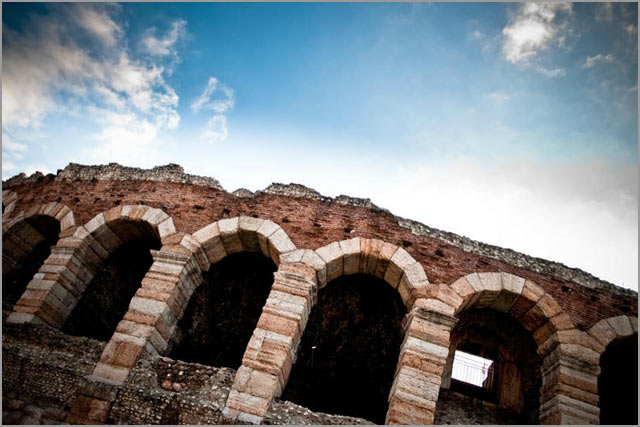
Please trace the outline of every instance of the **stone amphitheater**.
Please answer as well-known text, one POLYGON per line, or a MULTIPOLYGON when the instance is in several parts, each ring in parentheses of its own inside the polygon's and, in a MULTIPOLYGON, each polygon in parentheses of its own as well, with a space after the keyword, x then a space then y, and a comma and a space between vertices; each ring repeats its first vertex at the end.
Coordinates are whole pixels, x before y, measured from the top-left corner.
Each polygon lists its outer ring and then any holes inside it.
POLYGON ((393 215, 364 198, 326 197, 299 184, 275 184, 255 193, 242 189, 227 193, 216 179, 185 174, 181 167, 173 164, 146 170, 112 164, 95 167, 72 164, 54 174, 19 175, 3 182, 2 285, 3 324, 2 391, 3 424, 634 424, 638 422, 637 293, 601 280, 581 270, 481 243, 393 215), (479 384, 454 375, 458 353, 482 357, 492 364, 479 384))

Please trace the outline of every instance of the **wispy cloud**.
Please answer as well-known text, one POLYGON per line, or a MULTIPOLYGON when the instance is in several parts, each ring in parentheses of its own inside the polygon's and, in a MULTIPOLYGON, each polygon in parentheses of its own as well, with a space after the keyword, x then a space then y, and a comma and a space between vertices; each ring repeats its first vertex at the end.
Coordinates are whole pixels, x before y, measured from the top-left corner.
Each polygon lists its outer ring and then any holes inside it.
MULTIPOLYGON (((166 80, 167 68, 161 58, 164 49, 174 54, 173 46, 186 27, 186 22, 179 19, 172 23, 168 35, 148 45, 159 55, 158 59, 153 55, 149 58, 134 58, 128 49, 129 41, 124 38, 124 25, 119 18, 120 5, 73 4, 64 6, 51 4, 49 15, 31 15, 28 29, 18 33, 3 25, 3 129, 38 129, 50 114, 60 112, 60 104, 90 119, 101 129, 92 136, 98 144, 91 154, 96 161, 107 162, 126 156, 150 137, 157 138, 161 131, 177 129, 180 119, 177 109, 179 97, 166 80), (72 98, 78 100, 72 108, 67 101, 72 98)), ((146 144, 149 150, 153 144, 146 144)))
POLYGON ((176 43, 182 38, 186 37, 186 21, 179 19, 171 24, 168 32, 162 37, 156 37, 157 29, 153 28, 147 30, 144 37, 141 42, 142 50, 149 54, 156 56, 166 56, 176 54, 176 43))
POLYGON ((520 6, 517 12, 503 30, 503 54, 508 61, 514 64, 525 64, 529 62, 539 53, 546 50, 559 33, 566 25, 566 21, 561 21, 558 17, 561 13, 572 14, 572 5, 568 3, 527 3, 520 6))
POLYGON ((614 3, 608 2, 600 3, 596 9, 596 20, 598 21, 611 22, 613 19, 614 7, 614 3))
POLYGON ((213 76, 209 78, 207 85, 204 90, 194 101, 191 105, 191 109, 195 112, 206 110, 212 111, 215 113, 208 121, 204 131, 201 136, 203 140, 209 143, 217 143, 225 140, 228 135, 227 120, 224 114, 232 109, 235 103, 235 99, 233 90, 222 84, 213 76))
POLYGON ((585 62, 582 66, 582 68, 587 69, 591 68, 597 64, 598 63, 609 63, 613 62, 614 58, 615 57, 611 54, 601 55, 603 54, 598 54, 594 56, 588 56, 585 61, 585 62))
POLYGON ((546 76, 551 78, 558 77, 562 77, 566 75, 566 70, 562 68, 558 67, 554 68, 548 68, 541 66, 536 66, 535 69, 540 73, 546 76))

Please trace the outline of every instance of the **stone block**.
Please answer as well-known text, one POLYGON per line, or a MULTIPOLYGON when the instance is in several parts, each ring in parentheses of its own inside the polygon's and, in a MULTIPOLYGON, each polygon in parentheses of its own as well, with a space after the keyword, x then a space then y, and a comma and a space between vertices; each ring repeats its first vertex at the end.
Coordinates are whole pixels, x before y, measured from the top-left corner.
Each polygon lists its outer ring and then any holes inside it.
POLYGON ((264 219, 256 218, 245 216, 241 216, 239 219, 239 233, 242 244, 245 251, 254 252, 261 252, 260 244, 258 238, 257 231, 264 221, 264 219))
POLYGON ((199 267, 202 272, 208 271, 210 264, 208 257, 204 249, 198 240, 197 240, 191 235, 187 234, 183 236, 180 245, 186 248, 190 251, 197 262, 199 267))
POLYGON ((265 220, 256 231, 260 248, 263 255, 267 257, 272 258, 269 248, 269 237, 278 230, 281 228, 273 222, 269 220, 265 220))
POLYGON ((379 252, 377 261, 376 265, 375 276, 379 278, 384 280, 389 264, 396 251, 398 250, 398 247, 388 242, 384 242, 379 252))
POLYGON ((633 334, 633 328, 630 322, 628 317, 624 315, 615 317, 609 318, 608 317, 607 321, 612 328, 613 328, 616 333, 618 337, 624 337, 633 334))
MULTIPOLYGON (((356 236, 356 238, 345 240, 339 242, 341 249, 343 253, 343 274, 346 275, 356 274, 360 272, 359 270, 360 264, 360 238, 356 236)), ((399 276, 398 279, 399 282, 399 276)))
POLYGON ((383 241, 376 239, 369 239, 361 238, 360 259, 359 271, 371 275, 375 275, 376 268, 380 250, 381 250, 384 243, 383 241))
POLYGON ((397 289, 404 270, 416 262, 404 249, 398 248, 392 257, 385 273, 384 280, 392 286, 397 289))
MULTIPOLYGON (((343 275, 344 274, 343 265, 344 252, 339 242, 334 242, 320 248, 315 251, 326 264, 327 276, 327 283, 343 275)), ((325 287, 326 283, 318 283, 319 288, 325 287)))
POLYGON ((414 303, 413 308, 423 308, 429 310, 438 312, 446 315, 453 316, 455 313, 455 308, 450 306, 443 302, 437 299, 431 298, 418 298, 414 303))
MULTIPOLYGON (((267 399, 262 397, 254 396, 248 393, 242 393, 232 389, 229 394, 226 405, 227 409, 235 410, 236 411, 254 415, 261 418, 265 416, 271 403, 271 399, 267 399)), ((239 417, 238 420, 242 420, 239 417)))
POLYGON ((218 225, 220 236, 227 254, 231 254, 241 252, 244 250, 239 235, 239 218, 237 217, 232 218, 222 219, 218 221, 218 225))
POLYGON ((280 264, 279 258, 281 254, 296 250, 295 246, 286 233, 281 228, 275 232, 267 239, 268 241, 269 252, 272 259, 276 265, 280 264))
POLYGON ((617 334, 615 330, 607 320, 603 319, 591 327, 588 333, 601 343, 605 347, 609 345, 610 342, 617 338, 617 334))
POLYGON ((158 234, 162 242, 163 241, 168 237, 176 233, 176 230, 173 221, 174 220, 170 217, 169 217, 158 225, 158 234))
POLYGON ((94 370, 92 375, 96 377, 102 378, 119 384, 123 384, 127 377, 129 372, 129 369, 100 362, 99 361, 94 370))
POLYGON ((224 258, 227 254, 225 247, 223 244, 218 227, 218 223, 216 222, 208 225, 194 233, 193 236, 201 245, 207 255, 210 264, 214 264, 224 258))

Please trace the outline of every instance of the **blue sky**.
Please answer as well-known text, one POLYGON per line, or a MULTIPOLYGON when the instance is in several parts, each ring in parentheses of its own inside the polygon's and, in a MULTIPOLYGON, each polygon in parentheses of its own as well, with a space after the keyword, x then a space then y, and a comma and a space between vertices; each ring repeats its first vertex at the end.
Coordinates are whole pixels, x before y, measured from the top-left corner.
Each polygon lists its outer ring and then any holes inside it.
POLYGON ((256 191, 274 182, 299 182, 330 196, 344 194, 369 198, 394 213, 479 240, 578 267, 616 284, 637 289, 638 277, 638 182, 637 4, 604 3, 508 4, 503 3, 237 4, 126 3, 122 4, 35 4, 3 3, 2 152, 3 180, 20 172, 53 172, 71 162, 98 164, 112 162, 141 167, 178 162, 190 173, 217 177, 228 191, 241 187, 256 191))

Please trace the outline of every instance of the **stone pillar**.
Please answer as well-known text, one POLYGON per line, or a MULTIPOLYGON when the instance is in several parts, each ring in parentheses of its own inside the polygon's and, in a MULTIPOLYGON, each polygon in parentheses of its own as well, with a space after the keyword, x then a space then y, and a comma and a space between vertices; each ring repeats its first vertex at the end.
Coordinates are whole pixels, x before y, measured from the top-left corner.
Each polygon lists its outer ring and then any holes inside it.
POLYGON ((255 424, 259 424, 266 414, 274 397, 280 396, 286 384, 294 362, 299 343, 311 310, 317 299, 317 282, 315 269, 304 264, 281 264, 279 270, 274 275, 274 283, 261 315, 243 357, 242 366, 238 369, 223 414, 228 421, 255 424))
POLYGON ((399 361, 389 398, 389 407, 386 419, 386 424, 416 424, 420 425, 433 424, 436 404, 449 351, 450 343, 450 332, 458 320, 449 315, 419 307, 415 307, 407 316, 405 325, 405 338, 401 347, 399 361))
POLYGON ((455 358, 456 345, 452 343, 449 348, 449 352, 444 369, 442 380, 441 389, 450 389, 451 385, 451 379, 452 375, 454 358, 455 358))
POLYGON ((68 232, 73 232, 72 236, 65 236, 61 232, 61 237, 56 246, 52 247, 51 254, 45 261, 28 285, 25 291, 14 307, 13 311, 7 319, 8 323, 26 323, 47 324, 53 327, 60 328, 81 297, 87 285, 94 276, 96 269, 108 256, 108 252, 97 243, 82 226, 68 232))
POLYGON ((542 382, 540 404, 540 424, 599 424, 599 417, 597 379, 600 371, 599 362, 599 354, 579 344, 560 344, 547 354, 543 361, 542 370, 542 382))
POLYGON ((113 390, 124 383, 130 371, 135 365, 144 352, 154 355, 162 355, 168 350, 174 332, 192 293, 202 283, 201 270, 192 256, 163 250, 157 251, 151 250, 154 262, 142 281, 141 286, 131 300, 128 311, 118 325, 112 337, 105 348, 91 376, 87 377, 86 386, 80 389, 79 394, 73 402, 68 421, 82 423, 87 420, 93 423, 105 423, 116 393, 105 393, 104 390, 113 390))

